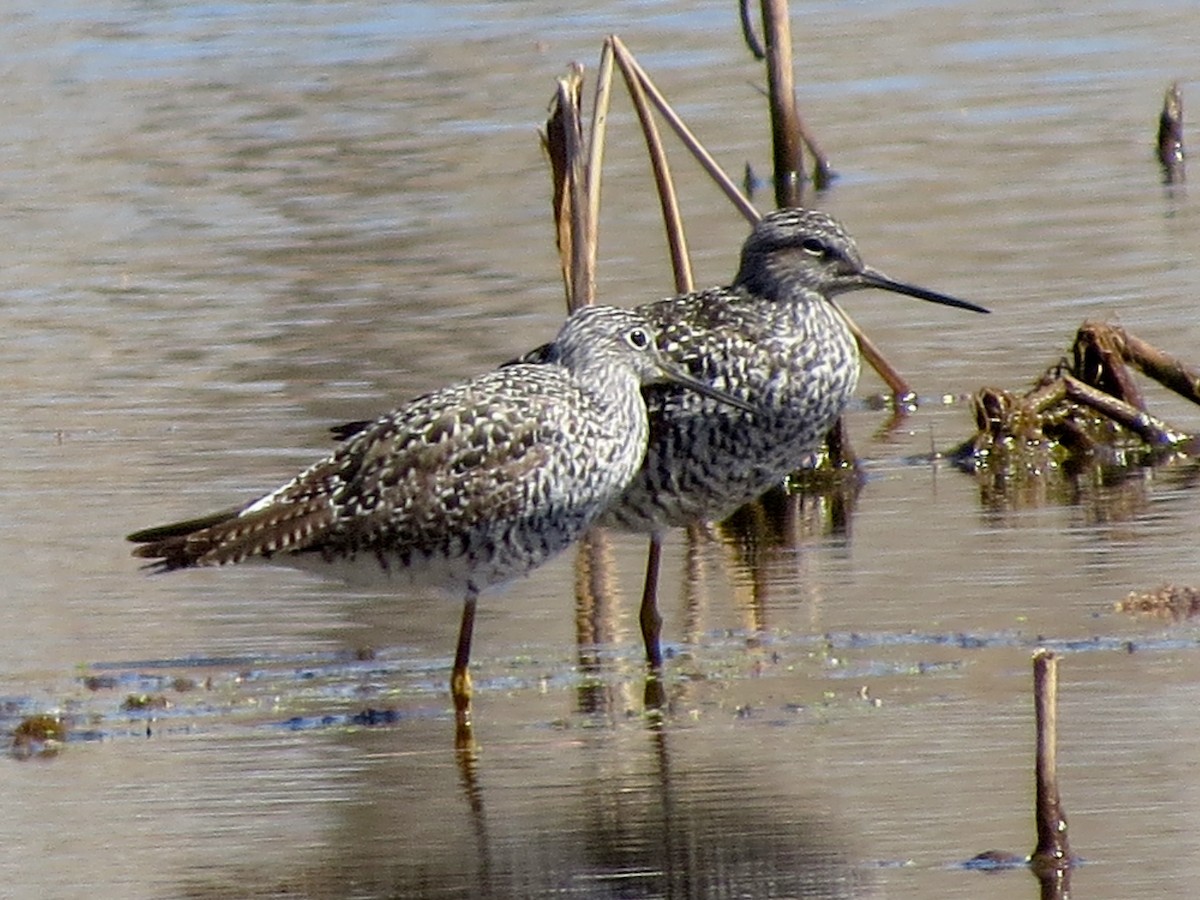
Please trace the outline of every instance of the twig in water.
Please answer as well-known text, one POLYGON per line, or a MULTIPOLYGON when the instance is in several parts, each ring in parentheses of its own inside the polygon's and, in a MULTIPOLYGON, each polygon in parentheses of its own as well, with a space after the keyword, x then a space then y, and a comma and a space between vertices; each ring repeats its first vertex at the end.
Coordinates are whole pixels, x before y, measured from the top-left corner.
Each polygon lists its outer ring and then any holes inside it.
POLYGON ((754 29, 749 6, 751 0, 739 0, 739 17, 743 36, 748 48, 756 60, 761 61, 765 59, 765 52, 754 29))
POLYGON ((1184 182, 1183 110, 1182 93, 1177 81, 1166 91, 1163 107, 1160 116, 1157 137, 1157 154, 1164 173, 1164 181, 1168 184, 1184 182))

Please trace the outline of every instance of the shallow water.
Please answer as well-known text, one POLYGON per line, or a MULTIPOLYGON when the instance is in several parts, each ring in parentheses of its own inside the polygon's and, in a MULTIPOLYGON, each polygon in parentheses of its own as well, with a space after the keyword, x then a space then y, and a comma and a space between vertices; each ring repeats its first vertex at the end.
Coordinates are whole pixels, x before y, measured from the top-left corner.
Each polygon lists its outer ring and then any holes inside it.
MULTIPOLYGON (((925 399, 895 428, 864 404, 849 419, 868 476, 840 530, 814 500, 750 560, 717 533, 668 544, 663 585, 669 707, 661 720, 645 717, 634 605, 645 553, 641 540, 614 534, 600 555, 610 589, 595 610, 576 605, 573 552, 481 604, 475 644, 478 754, 457 759, 445 685, 459 609, 451 602, 371 596, 270 568, 145 577, 126 553, 125 532, 253 497, 325 450, 327 425, 373 414, 426 389, 490 367, 552 334, 563 313, 538 129, 555 79, 574 58, 594 67, 603 35, 617 30, 729 171, 768 168, 762 76, 743 48, 728 4, 611 2, 569 15, 542 3, 65 3, 0 12, 7 127, 0 170, 0 395, 7 512, 0 524, 0 703, 7 729, 32 712, 62 710, 74 736, 53 759, 0 758, 0 894, 17 897, 731 896, 1036 897, 1037 883, 1022 870, 982 875, 958 864, 984 849, 1026 853, 1033 847, 1031 653, 1040 644, 1060 649, 1060 768, 1081 897, 1189 896, 1200 874, 1197 768, 1200 628, 1113 612, 1128 590, 1198 582, 1196 468, 1179 466, 1056 489, 995 494, 946 464, 908 461, 970 433, 970 407, 940 400, 990 385, 1021 390, 1064 351, 1084 317, 1108 318, 1196 362, 1197 214, 1185 189, 1162 187, 1151 146, 1163 90, 1193 68, 1198 26, 1191 3, 1106 3, 1059 8, 975 2, 796 5, 794 31, 801 108, 843 177, 812 202, 846 221, 869 260, 891 274, 992 306, 987 319, 886 295, 856 294, 844 304, 925 399), (128 695, 166 696, 168 709, 122 710, 128 695)), ((610 124, 599 284, 603 300, 629 304, 669 293, 670 280, 641 142, 622 98, 610 124)), ((699 282, 727 281, 746 226, 680 154, 674 159, 699 282)), ((1197 413, 1153 391, 1155 408, 1194 431, 1197 413)))

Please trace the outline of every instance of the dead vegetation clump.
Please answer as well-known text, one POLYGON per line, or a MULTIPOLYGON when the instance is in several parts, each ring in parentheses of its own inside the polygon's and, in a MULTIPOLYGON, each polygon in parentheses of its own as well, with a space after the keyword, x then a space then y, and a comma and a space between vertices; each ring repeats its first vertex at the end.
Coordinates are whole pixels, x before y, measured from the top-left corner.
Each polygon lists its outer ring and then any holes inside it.
POLYGON ((1191 587, 1166 583, 1148 591, 1132 591, 1122 600, 1114 604, 1117 611, 1131 615, 1162 618, 1177 622, 1192 619, 1200 612, 1200 590, 1191 587))
POLYGON ((1194 456, 1200 448, 1196 436, 1171 425, 1151 414, 1133 375, 1134 369, 1192 402, 1200 405, 1200 374, 1171 355, 1147 343, 1115 324, 1085 321, 1076 334, 1070 358, 1056 363, 1024 395, 997 388, 982 388, 972 397, 977 432, 950 454, 955 463, 972 472, 983 472, 1012 481, 1047 476, 1059 471, 1072 474, 1094 465, 1122 467, 1163 463, 1174 456, 1194 456))

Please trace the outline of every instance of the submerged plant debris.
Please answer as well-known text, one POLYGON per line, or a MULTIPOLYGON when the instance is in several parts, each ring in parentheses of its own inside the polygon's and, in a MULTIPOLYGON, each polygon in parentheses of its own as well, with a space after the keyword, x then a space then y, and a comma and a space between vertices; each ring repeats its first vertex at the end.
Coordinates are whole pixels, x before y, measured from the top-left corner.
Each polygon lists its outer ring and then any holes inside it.
POLYGON ((120 709, 126 712, 138 712, 158 710, 164 710, 171 707, 171 703, 163 694, 128 694, 121 704, 120 709))
POLYGON ((67 734, 67 723, 61 716, 46 713, 32 715, 25 718, 14 729, 10 752, 16 759, 46 758, 57 755, 64 745, 67 734))

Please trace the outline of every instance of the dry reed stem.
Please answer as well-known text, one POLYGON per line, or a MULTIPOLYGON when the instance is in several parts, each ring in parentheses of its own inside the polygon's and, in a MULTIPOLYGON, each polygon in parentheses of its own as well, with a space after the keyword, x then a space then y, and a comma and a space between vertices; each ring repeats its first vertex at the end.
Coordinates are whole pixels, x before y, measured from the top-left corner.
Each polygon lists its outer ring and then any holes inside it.
MULTIPOLYGON (((689 151, 735 206, 752 225, 762 218, 749 200, 685 124, 624 44, 615 35, 609 38, 615 50, 618 63, 629 84, 632 73, 653 104, 689 151)), ((909 385, 847 313, 839 306, 840 311, 847 322, 858 343, 863 356, 885 383, 898 404, 910 401, 914 393, 909 385)))
POLYGON ((768 76, 769 105, 771 117, 775 197, 777 207, 794 207, 803 205, 803 146, 800 137, 799 117, 795 99, 792 65, 793 56, 787 0, 762 0, 762 14, 768 76))
POLYGON ((599 222, 603 158, 605 147, 608 114, 611 100, 613 65, 613 51, 610 40, 606 40, 602 48, 590 127, 587 139, 589 155, 585 170, 587 205, 585 225, 588 242, 588 263, 593 300, 595 288, 595 274, 598 268, 599 222))
POLYGON ((618 58, 622 63, 622 71, 635 73, 646 95, 684 145, 748 222, 754 225, 761 217, 751 202, 678 115, 633 55, 615 34, 610 39, 618 58))
POLYGON ((1072 860, 1067 833, 1067 821, 1060 797, 1056 767, 1057 737, 1057 658, 1053 652, 1040 648, 1033 656, 1036 728, 1036 802, 1037 845, 1031 857, 1031 864, 1035 872, 1070 867, 1072 860))
POLYGON ((612 36, 616 63, 621 70, 641 125, 649 156, 658 194, 669 246, 676 290, 680 293, 691 292, 694 283, 676 194, 664 148, 640 77, 635 69, 629 65, 629 58, 618 38, 612 36))
POLYGON ((564 134, 566 141, 568 192, 570 203, 572 295, 569 310, 573 311, 594 302, 595 285, 594 272, 588 262, 595 255, 587 249, 590 238, 586 224, 587 207, 584 197, 586 175, 583 160, 584 146, 581 115, 581 96, 583 77, 582 66, 573 65, 568 75, 560 84, 560 106, 566 110, 564 134))
POLYGON ((567 95, 560 80, 550 102, 544 130, 539 132, 540 142, 551 168, 552 194, 551 205, 561 273, 567 305, 570 311, 572 299, 571 248, 573 238, 570 232, 568 203, 569 193, 567 186, 566 142, 562 132, 565 126, 562 98, 567 95))
POLYGON ((760 61, 764 60, 766 55, 758 38, 754 31, 750 8, 750 0, 739 0, 739 17, 743 38, 749 50, 756 60, 760 61))
POLYGON ((903 377, 887 360, 879 349, 841 306, 834 301, 833 301, 846 322, 857 342, 862 356, 885 383, 892 395, 892 406, 898 410, 903 406, 912 402, 916 395, 903 377))
MULTIPOLYGON (((795 117, 795 126, 800 138, 814 158, 814 162, 812 178, 814 186, 818 191, 826 189, 836 176, 827 156, 819 146, 813 134, 799 114, 797 106, 795 117)), ((749 0, 739 0, 739 16, 743 37, 749 50, 756 60, 761 61, 766 59, 767 55, 754 32, 750 15, 749 0)), ((790 59, 788 65, 791 70, 790 59)))

